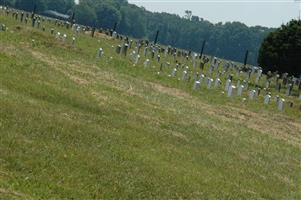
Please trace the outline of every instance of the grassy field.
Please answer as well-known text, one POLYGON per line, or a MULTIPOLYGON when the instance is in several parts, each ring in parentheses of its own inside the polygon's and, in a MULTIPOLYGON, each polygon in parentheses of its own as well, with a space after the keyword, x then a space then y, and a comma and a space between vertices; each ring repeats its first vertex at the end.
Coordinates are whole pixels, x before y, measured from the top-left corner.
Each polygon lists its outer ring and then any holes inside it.
POLYGON ((111 47, 121 43, 103 35, 93 38, 87 35, 79 35, 74 48, 71 44, 71 31, 56 27, 52 24, 47 24, 45 32, 18 23, 10 17, 0 16, 0 23, 6 24, 9 28, 7 32, 0 32, 0 199, 301 199, 301 113, 298 108, 301 101, 291 97, 295 104, 294 108, 286 108, 284 112, 279 112, 275 104, 268 106, 263 105, 262 96, 259 100, 242 102, 240 97, 230 99, 218 89, 209 90, 204 88, 197 92, 192 92, 192 84, 168 77, 169 69, 158 75, 159 64, 152 62, 152 67, 145 69, 142 61, 135 67, 128 59, 114 53, 111 47), (67 43, 58 41, 49 32, 50 26, 69 35, 67 43), (96 50, 99 46, 103 48, 105 53, 104 58, 96 59, 96 50))

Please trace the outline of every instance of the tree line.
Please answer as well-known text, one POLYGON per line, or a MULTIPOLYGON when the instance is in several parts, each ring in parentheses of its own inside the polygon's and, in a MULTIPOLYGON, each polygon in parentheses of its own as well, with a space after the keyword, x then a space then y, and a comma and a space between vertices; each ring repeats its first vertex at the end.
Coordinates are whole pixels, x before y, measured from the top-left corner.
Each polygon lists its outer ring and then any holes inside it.
POLYGON ((231 22, 214 24, 197 16, 195 16, 189 11, 185 11, 186 16, 182 17, 175 14, 151 12, 142 7, 130 4, 125 0, 80 0, 79 4, 75 4, 73 0, 0 0, 0 3, 29 11, 33 11, 33 5, 36 4, 37 11, 41 13, 46 10, 54 10, 66 14, 70 14, 75 12, 75 18, 77 23, 111 30, 116 22, 118 25, 116 30, 120 33, 137 38, 154 40, 157 30, 160 31, 158 42, 165 45, 169 45, 198 52, 201 51, 203 41, 206 40, 206 44, 204 53, 231 60, 243 62, 244 57, 246 50, 250 50, 248 63, 255 65, 257 64, 258 51, 263 40, 273 29, 260 26, 249 27, 242 23, 238 22, 231 22))
POLYGON ((301 20, 292 20, 285 25, 283 25, 275 31, 270 33, 264 40, 260 48, 259 53, 258 61, 261 66, 264 66, 264 70, 265 72, 269 71, 283 73, 288 73, 297 77, 301 79, 301 20))

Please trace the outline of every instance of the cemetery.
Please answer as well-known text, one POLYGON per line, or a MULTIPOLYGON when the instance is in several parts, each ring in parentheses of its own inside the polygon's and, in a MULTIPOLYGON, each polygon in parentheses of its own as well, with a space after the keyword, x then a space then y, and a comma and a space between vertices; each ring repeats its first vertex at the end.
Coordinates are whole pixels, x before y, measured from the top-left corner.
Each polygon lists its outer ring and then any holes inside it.
POLYGON ((153 41, 134 38, 119 34, 114 28, 106 30, 76 24, 73 20, 65 21, 1 6, 0 11, 0 191, 0 198, 41 199, 62 199, 66 198, 85 199, 210 199, 300 199, 301 178, 301 75, 297 77, 284 73, 269 72, 264 74, 262 67, 248 65, 248 50, 241 63, 218 58, 213 55, 206 55, 206 41, 203 42, 202 53, 161 45, 157 41, 162 33, 158 30, 153 41))

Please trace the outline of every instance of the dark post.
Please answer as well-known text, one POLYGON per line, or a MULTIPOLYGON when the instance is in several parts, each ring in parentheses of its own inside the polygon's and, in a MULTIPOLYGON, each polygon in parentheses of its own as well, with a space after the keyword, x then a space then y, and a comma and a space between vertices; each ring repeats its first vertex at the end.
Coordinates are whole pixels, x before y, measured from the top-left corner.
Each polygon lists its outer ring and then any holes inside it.
POLYGON ((22 11, 20 21, 23 22, 24 15, 24 11, 23 13, 22 11))
POLYGON ((71 26, 73 26, 73 25, 75 22, 75 12, 73 12, 71 16, 70 21, 71 26))
POLYGON ((117 22, 115 22, 113 29, 113 33, 115 31, 117 26, 117 22))
POLYGON ((37 6, 36 5, 35 3, 34 6, 31 18, 33 19, 35 15, 37 6))
POLYGON ((94 26, 92 29, 91 37, 94 37, 95 32, 96 28, 94 26))
POLYGON ((156 34, 155 40, 154 43, 155 45, 157 42, 159 33, 159 29, 156 34))
POLYGON ((244 63, 244 67, 246 67, 248 57, 249 51, 247 49, 245 56, 244 63))
POLYGON ((202 58, 204 49, 206 42, 206 40, 204 40, 202 46, 200 57, 201 60, 202 58))
POLYGON ((32 19, 32 27, 35 27, 36 17, 35 17, 33 18, 32 19))

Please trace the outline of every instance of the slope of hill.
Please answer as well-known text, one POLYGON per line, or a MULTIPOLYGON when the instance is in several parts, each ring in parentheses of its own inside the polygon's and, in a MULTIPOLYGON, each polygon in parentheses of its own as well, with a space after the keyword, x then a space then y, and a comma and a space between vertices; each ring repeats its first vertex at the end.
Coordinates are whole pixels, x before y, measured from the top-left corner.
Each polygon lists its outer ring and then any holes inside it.
POLYGON ((7 26, 9 30, 0 32, 0 199, 143 199, 202 199, 300 199, 301 171, 301 113, 296 107, 301 102, 293 98, 296 106, 279 113, 275 105, 263 106, 262 99, 242 102, 240 98, 228 98, 220 90, 203 88, 197 92, 192 91, 192 84, 168 77, 169 69, 165 69, 159 74, 159 64, 154 61, 152 67, 144 68, 142 62, 134 66, 128 58, 115 53, 115 48, 120 42, 100 33, 95 39, 83 34, 77 35, 75 46, 71 45, 72 31, 45 21, 46 32, 20 23, 0 13, 0 22, 7 26), (57 40, 50 32, 50 27, 68 35, 67 41, 57 40), (96 59, 96 51, 100 46, 104 49, 104 57, 96 59))

